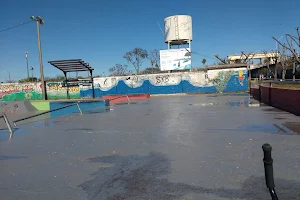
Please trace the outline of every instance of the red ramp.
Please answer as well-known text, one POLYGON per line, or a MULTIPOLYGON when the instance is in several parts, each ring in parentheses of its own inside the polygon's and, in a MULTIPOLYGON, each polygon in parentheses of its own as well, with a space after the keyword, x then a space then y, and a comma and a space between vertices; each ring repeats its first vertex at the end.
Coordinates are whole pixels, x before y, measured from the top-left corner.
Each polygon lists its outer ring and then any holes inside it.
POLYGON ((150 94, 129 94, 125 95, 106 95, 102 97, 105 100, 109 100, 110 104, 131 100, 137 100, 150 98, 150 94))

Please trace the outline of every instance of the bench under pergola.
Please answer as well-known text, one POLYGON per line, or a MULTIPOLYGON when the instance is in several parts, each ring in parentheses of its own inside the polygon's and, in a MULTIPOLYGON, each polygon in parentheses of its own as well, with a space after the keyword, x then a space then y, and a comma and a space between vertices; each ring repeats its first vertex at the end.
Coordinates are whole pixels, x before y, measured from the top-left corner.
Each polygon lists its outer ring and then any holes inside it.
POLYGON ((94 86, 93 77, 93 71, 94 69, 89 65, 90 64, 85 62, 81 59, 72 59, 68 60, 62 60, 48 61, 48 63, 60 70, 64 73, 66 85, 67 87, 67 97, 70 98, 69 93, 69 89, 67 75, 68 72, 80 72, 87 71, 90 73, 91 79, 89 80, 92 85, 92 97, 95 98, 94 86))

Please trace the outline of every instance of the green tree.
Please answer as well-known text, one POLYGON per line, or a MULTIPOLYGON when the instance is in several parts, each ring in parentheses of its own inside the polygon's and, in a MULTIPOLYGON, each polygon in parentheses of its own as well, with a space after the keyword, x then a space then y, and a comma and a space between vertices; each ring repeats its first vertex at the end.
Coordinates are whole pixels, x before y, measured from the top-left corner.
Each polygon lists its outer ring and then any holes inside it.
POLYGON ((202 61, 203 67, 205 65, 206 61, 206 59, 204 57, 202 61))

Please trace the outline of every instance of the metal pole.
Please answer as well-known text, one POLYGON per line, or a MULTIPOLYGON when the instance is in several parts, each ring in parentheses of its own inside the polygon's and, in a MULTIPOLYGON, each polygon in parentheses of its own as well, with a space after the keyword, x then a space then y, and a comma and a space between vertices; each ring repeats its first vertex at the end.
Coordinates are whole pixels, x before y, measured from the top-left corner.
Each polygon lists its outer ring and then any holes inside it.
POLYGON ((12 137, 13 133, 13 129, 12 129, 8 119, 6 115, 4 113, 2 116, 5 122, 10 133, 10 139, 12 137))
POLYGON ((38 44, 39 57, 40 65, 40 71, 42 87, 42 100, 45 100, 45 90, 44 73, 43 69, 42 52, 41 48, 40 33, 40 24, 42 20, 40 17, 37 17, 36 21, 37 27, 38 44))
POLYGON ((81 109, 78 103, 77 102, 77 107, 81 115, 83 114, 81 109))
POLYGON ((25 52, 26 60, 27 74, 27 78, 29 81, 29 73, 28 60, 28 52, 25 52))

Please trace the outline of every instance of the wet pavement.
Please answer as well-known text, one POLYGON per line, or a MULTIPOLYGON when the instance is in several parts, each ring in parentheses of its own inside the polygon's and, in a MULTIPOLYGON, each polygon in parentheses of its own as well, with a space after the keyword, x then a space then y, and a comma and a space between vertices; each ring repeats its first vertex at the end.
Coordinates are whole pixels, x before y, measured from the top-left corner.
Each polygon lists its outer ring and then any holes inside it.
MULTIPOLYGON (((109 112, 66 115, 44 121, 19 126, 12 140, 0 140, 0 189, 1 199, 9 200, 22 199, 42 199, 111 200, 128 199, 179 200, 206 199, 210 200, 241 199, 270 199, 264 178, 262 145, 267 142, 273 146, 274 172, 279 199, 299 199, 300 193, 300 117, 257 103, 246 95, 200 95, 198 96, 183 96, 155 97, 130 104, 120 104, 112 106, 109 112)), ((7 133, 0 131, 1 137, 7 133)))

